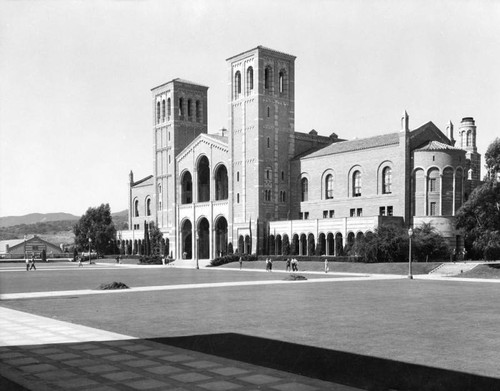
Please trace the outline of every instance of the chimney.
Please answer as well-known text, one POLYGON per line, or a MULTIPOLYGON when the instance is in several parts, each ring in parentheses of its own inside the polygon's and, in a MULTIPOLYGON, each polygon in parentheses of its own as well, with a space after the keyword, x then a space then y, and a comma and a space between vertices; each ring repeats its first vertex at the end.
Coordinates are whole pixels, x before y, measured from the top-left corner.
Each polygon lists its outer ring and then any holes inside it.
POLYGON ((453 124, 450 119, 446 128, 447 133, 447 137, 448 137, 450 141, 452 146, 454 146, 455 143, 453 129, 453 124))
POLYGON ((408 114, 405 110, 403 115, 401 119, 401 131, 404 132, 409 132, 409 118, 408 114))
POLYGON ((219 129, 221 130, 219 131, 221 136, 226 137, 227 135, 227 129, 223 127, 224 128, 219 129))

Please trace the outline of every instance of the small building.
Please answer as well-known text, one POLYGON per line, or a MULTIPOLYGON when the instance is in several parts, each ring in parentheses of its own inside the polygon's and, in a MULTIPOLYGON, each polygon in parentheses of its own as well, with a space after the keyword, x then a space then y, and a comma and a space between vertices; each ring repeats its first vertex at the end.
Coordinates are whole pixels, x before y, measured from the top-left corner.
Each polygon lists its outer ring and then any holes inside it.
POLYGON ((0 241, 0 257, 8 259, 24 258, 26 256, 30 257, 34 255, 39 258, 43 250, 45 250, 47 255, 54 254, 61 254, 63 252, 59 246, 42 239, 34 234, 22 239, 13 239, 0 241))

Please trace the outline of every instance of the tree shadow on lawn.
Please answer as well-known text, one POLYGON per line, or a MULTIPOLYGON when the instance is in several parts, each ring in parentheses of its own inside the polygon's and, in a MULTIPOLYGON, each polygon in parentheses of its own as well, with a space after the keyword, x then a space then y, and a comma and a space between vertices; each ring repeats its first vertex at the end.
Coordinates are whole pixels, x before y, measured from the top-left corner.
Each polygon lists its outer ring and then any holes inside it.
POLYGON ((500 379, 443 369, 380 358, 280 341, 234 333, 215 334, 149 339, 156 342, 248 363, 341 384, 371 390, 452 390, 456 391, 485 390, 500 390, 500 379))

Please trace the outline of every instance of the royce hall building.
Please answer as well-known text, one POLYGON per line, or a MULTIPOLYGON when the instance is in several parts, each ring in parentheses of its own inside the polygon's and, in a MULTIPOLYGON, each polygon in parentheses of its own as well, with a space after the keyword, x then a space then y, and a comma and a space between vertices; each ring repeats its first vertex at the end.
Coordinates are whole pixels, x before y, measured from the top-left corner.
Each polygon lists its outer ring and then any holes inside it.
POLYGON ((295 132, 295 56, 260 46, 227 59, 228 101, 228 127, 216 133, 208 133, 207 87, 181 79, 174 79, 152 89, 153 155, 153 175, 136 181, 131 171, 129 179, 129 230, 118 232, 118 241, 127 252, 140 253, 145 225, 154 223, 163 233, 167 253, 178 259, 207 260, 228 252, 229 243, 239 253, 280 254, 287 245, 298 255, 340 255, 345 247, 385 224, 415 227, 427 221, 446 237, 452 248, 462 249, 463 240, 454 229, 454 216, 472 189, 480 183, 480 156, 477 152, 475 120, 470 117, 463 118, 454 136, 454 127, 450 121, 444 134, 431 121, 411 130, 407 112, 402 115, 400 128, 382 135, 347 141, 332 133, 328 138, 313 130, 308 133, 295 132))

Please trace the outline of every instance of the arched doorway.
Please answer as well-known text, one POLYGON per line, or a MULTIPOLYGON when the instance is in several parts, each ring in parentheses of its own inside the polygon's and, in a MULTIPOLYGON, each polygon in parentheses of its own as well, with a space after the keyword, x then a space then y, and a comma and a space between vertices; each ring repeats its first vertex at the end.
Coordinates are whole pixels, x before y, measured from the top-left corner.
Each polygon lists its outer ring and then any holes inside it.
POLYGON ((269 238, 268 243, 269 241, 269 252, 268 250, 269 255, 275 255, 275 239, 274 235, 270 235, 269 238))
POLYGON ((334 237, 332 233, 328 233, 326 240, 326 254, 329 255, 335 255, 335 246, 334 237))
POLYGON ((286 234, 283 235, 282 256, 283 255, 290 255, 291 249, 291 248, 288 235, 286 234))
POLYGON ((228 176, 226 166, 222 165, 217 168, 215 179, 215 200, 224 200, 228 199, 228 176))
POLYGON ((339 256, 343 255, 343 237, 341 233, 337 233, 335 236, 335 256, 339 256))
POLYGON ((300 250, 299 255, 307 255, 307 238, 305 234, 301 234, 300 239, 300 250))
POLYGON ((315 256, 315 239, 313 234, 311 232, 308 236, 307 243, 307 255, 313 256, 314 254, 315 256))
POLYGON ((215 227, 215 256, 219 257, 227 254, 228 226, 227 221, 225 217, 221 217, 216 220, 215 227))
POLYGON ((325 255, 326 253, 326 238, 324 233, 321 233, 318 238, 318 241, 316 249, 316 255, 325 255))
POLYGON ((251 242, 250 237, 251 236, 247 235, 245 237, 245 253, 247 254, 251 254, 251 242))
POLYGON ((210 173, 208 157, 204 156, 199 160, 197 169, 198 179, 198 197, 197 202, 205 202, 210 200, 210 173))
POLYGON ((276 255, 282 255, 282 242, 281 235, 277 235, 276 238, 276 255))
POLYGON ((182 258, 185 259, 192 259, 192 224, 190 220, 185 220, 182 225, 181 232, 181 240, 182 258))
POLYGON ((241 255, 242 254, 244 253, 244 239, 242 235, 240 235, 238 241, 238 251, 241 255))
POLYGON ((210 234, 209 229, 210 229, 208 220, 205 218, 201 218, 198 223, 198 229, 197 227, 198 237, 198 259, 210 259, 210 234))
POLYGON ((188 171, 182 175, 181 184, 181 203, 184 204, 188 204, 192 203, 192 178, 191 173, 188 171))
POLYGON ((291 254, 294 255, 299 255, 299 239, 298 234, 294 234, 292 239, 291 254))

